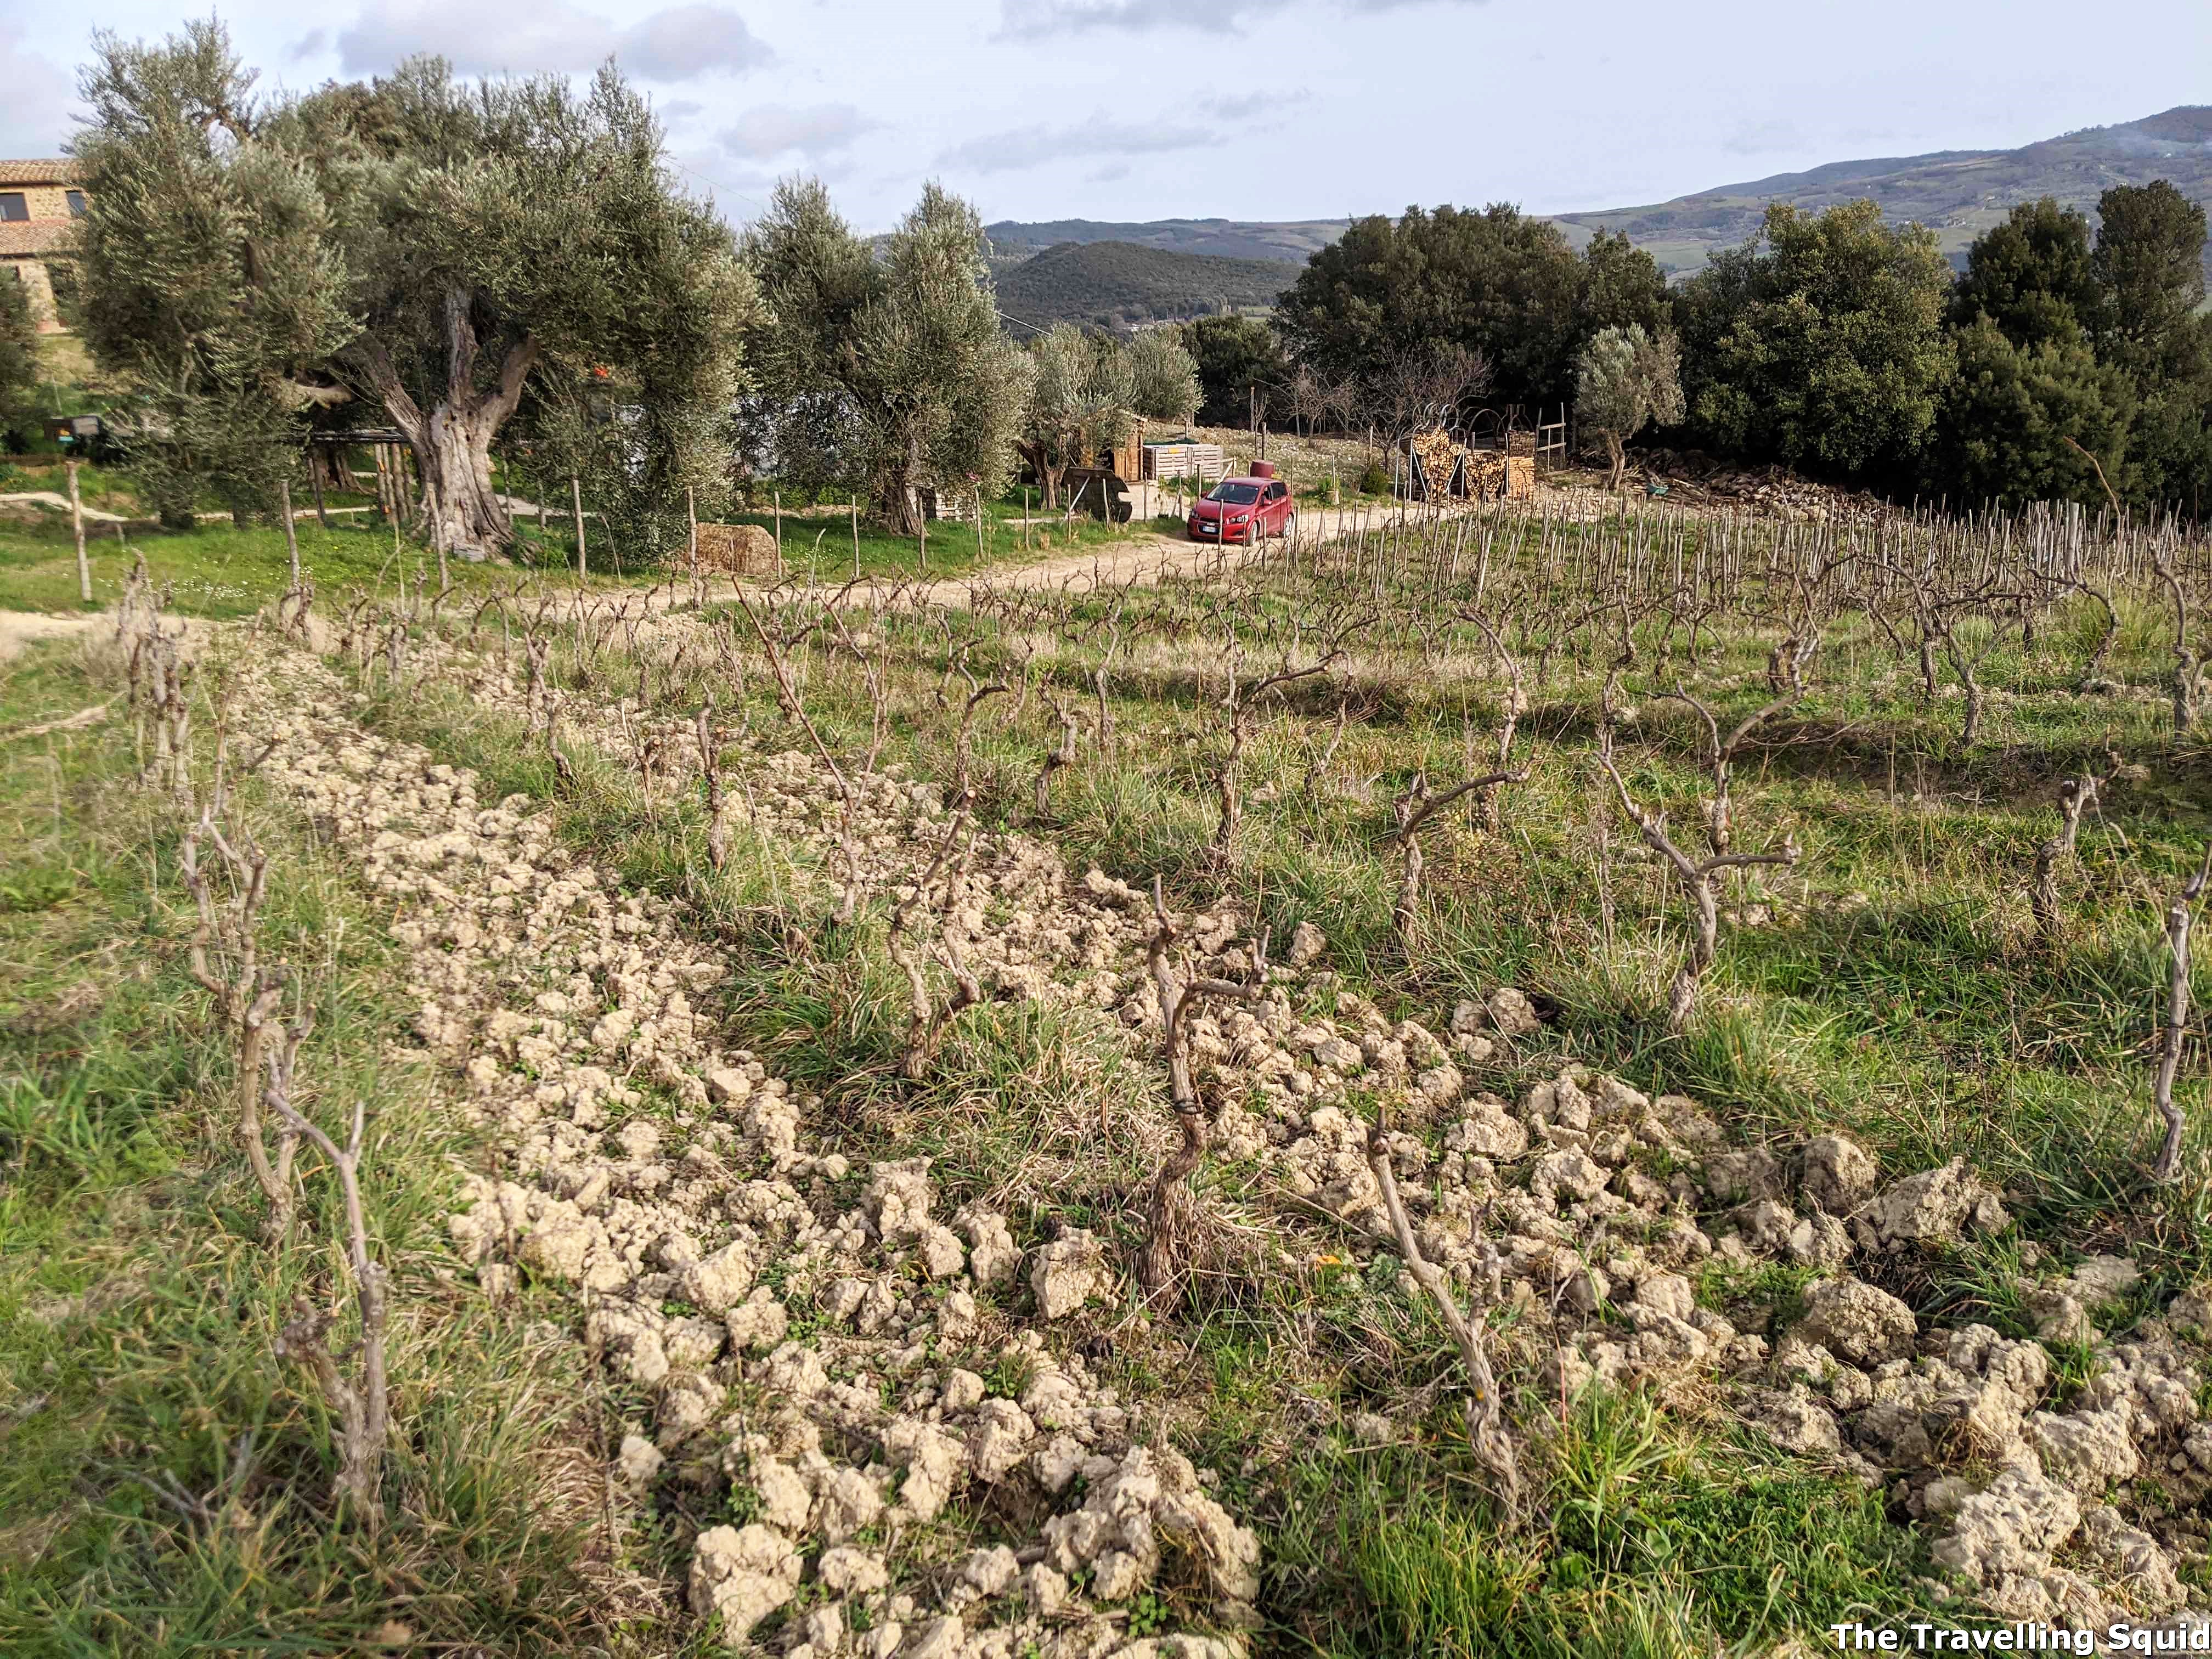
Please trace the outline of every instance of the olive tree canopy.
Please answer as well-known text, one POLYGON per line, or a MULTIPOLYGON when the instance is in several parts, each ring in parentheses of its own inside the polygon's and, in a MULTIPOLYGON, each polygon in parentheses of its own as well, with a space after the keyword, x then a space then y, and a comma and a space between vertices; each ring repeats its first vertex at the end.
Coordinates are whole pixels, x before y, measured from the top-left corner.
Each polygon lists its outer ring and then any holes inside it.
POLYGON ((137 379, 151 406, 145 432, 191 459, 221 430, 281 467, 301 407, 356 398, 378 404, 413 447, 423 483, 422 513, 434 545, 466 556, 505 545, 513 532, 491 481, 490 446, 539 373, 605 368, 627 385, 628 469, 680 508, 686 483, 712 504, 720 477, 716 425, 738 390, 738 336, 753 310, 752 289, 713 209, 679 192, 663 162, 661 133, 648 107, 610 64, 580 94, 557 77, 465 84, 439 58, 416 58, 374 82, 330 85, 299 99, 260 100, 219 21, 204 21, 155 47, 100 35, 81 88, 93 118, 76 143, 91 204, 83 229, 86 336, 102 361, 137 379))
POLYGON ((36 424, 40 372, 35 326, 22 283, 11 276, 0 277, 0 443, 27 438, 36 424))
POLYGON ((1649 336, 1640 325, 1632 323, 1625 327, 1608 327, 1597 333, 1579 353, 1577 373, 1577 414, 1583 427, 1604 434, 1610 459, 1609 489, 1619 490, 1625 465, 1624 445, 1648 423, 1674 424, 1684 417, 1684 399, 1680 382, 1680 349, 1674 333, 1667 328, 1649 336))
POLYGON ((1126 344, 1111 335, 1091 333, 1063 322, 1032 342, 1028 351, 1033 369, 1018 447, 1044 489, 1046 507, 1057 506, 1061 481, 1070 467, 1092 465, 1099 455, 1127 441, 1136 417, 1171 421, 1186 417, 1198 406, 1200 395, 1196 362, 1176 336, 1166 330, 1147 330, 1126 344))
POLYGON ((1043 486, 1045 506, 1057 506, 1060 482, 1070 467, 1091 464, 1099 453, 1121 444, 1132 428, 1134 383, 1128 356, 1110 337, 1089 334, 1072 324, 1061 323, 1032 343, 1030 354, 1035 367, 1018 448, 1043 486))
POLYGON ((923 489, 957 495, 994 493, 1006 483, 1030 383, 1027 356, 1002 336, 985 262, 981 220, 969 204, 933 184, 878 251, 850 230, 816 180, 780 184, 765 216, 748 231, 743 247, 768 312, 751 347, 759 388, 748 410, 748 438, 782 476, 865 491, 882 520, 903 534, 918 528, 923 489))
POLYGON ((1130 368, 1132 407, 1136 414, 1150 421, 1188 420, 1197 410, 1201 395, 1197 362, 1183 344, 1178 331, 1169 328, 1150 328, 1138 333, 1127 348, 1130 368))

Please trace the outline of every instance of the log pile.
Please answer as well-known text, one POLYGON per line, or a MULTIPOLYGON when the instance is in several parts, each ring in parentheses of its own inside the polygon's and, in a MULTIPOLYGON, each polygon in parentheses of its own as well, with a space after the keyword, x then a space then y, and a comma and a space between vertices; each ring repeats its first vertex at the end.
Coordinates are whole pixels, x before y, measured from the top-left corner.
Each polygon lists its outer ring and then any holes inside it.
POLYGON ((1419 465, 1420 480, 1425 497, 1432 500, 1453 490, 1457 464, 1464 453, 1449 433, 1438 428, 1415 434, 1408 441, 1408 449, 1419 465))
POLYGON ((703 571, 735 575, 779 578, 781 574, 781 561, 775 537, 767 530, 757 526, 700 523, 696 528, 699 568, 703 571))
POLYGON ((1642 472, 1647 489, 1686 505, 1720 507, 1739 505, 1761 514, 1800 520, 1854 524, 1871 524, 1887 518, 1896 509, 1878 497, 1804 479, 1781 467, 1745 468, 1698 452, 1654 448, 1635 452, 1631 460, 1642 472))
POLYGON ((1475 450, 1468 453, 1467 481, 1469 494, 1479 499, 1528 500, 1535 495, 1534 453, 1509 453, 1495 450, 1475 450))
POLYGON ((1530 499, 1534 494, 1535 465, 1534 434, 1527 431, 1508 434, 1509 450, 1464 447, 1449 433, 1439 427, 1418 433, 1405 441, 1408 457, 1419 468, 1418 484, 1409 484, 1409 492, 1422 499, 1436 500, 1447 495, 1479 499, 1530 499))

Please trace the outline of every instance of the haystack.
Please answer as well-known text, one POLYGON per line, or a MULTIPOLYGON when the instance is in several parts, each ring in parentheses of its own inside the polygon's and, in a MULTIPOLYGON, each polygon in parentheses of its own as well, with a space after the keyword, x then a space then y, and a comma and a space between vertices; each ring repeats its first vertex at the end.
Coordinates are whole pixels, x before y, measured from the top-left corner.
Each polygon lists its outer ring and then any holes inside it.
POLYGON ((698 562, 702 570, 744 576, 780 577, 781 574, 781 561, 775 539, 769 531, 758 526, 701 523, 697 527, 698 562))

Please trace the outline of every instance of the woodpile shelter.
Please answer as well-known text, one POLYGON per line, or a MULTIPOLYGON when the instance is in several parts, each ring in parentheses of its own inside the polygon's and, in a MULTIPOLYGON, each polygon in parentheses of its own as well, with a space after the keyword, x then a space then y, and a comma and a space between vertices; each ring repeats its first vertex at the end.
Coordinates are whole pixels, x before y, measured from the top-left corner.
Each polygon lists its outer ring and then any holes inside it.
POLYGON ((79 185, 79 163, 67 159, 0 160, 0 270, 8 273, 0 278, 21 283, 34 324, 41 333, 67 332, 57 290, 68 289, 74 281, 76 222, 87 211, 86 196, 79 185))
POLYGON ((1529 499, 1534 495, 1537 459, 1537 434, 1533 430, 1506 428, 1492 444, 1468 441, 1437 426, 1413 434, 1405 443, 1405 491, 1409 498, 1421 501, 1529 499))

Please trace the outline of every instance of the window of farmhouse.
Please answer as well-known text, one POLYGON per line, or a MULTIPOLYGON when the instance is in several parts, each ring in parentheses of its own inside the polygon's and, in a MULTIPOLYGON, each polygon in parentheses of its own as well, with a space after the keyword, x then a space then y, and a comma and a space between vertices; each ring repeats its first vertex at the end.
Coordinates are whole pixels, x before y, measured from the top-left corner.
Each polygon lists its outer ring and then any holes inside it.
POLYGON ((22 192, 0 192, 0 222, 21 222, 28 218, 26 198, 22 192))
POLYGON ((72 218, 82 218, 86 213, 86 198, 82 191, 67 191, 65 194, 68 207, 72 218))

